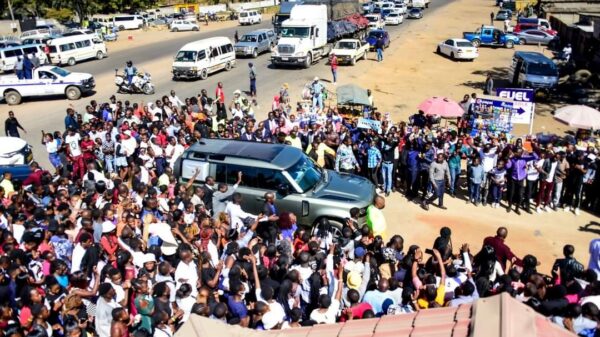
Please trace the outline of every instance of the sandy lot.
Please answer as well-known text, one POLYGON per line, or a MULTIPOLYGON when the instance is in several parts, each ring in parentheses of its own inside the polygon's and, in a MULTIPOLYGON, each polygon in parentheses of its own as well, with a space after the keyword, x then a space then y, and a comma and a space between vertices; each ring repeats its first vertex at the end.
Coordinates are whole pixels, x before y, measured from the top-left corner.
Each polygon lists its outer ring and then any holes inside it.
MULTIPOLYGON (((374 90, 375 102, 381 111, 389 111, 395 121, 405 120, 416 111, 416 106, 425 99, 432 96, 441 96, 459 100, 466 94, 474 92, 481 94, 486 74, 491 71, 498 88, 506 78, 506 71, 515 50, 532 50, 549 53, 542 48, 535 46, 518 46, 514 49, 502 49, 480 48, 480 57, 473 62, 455 62, 436 54, 435 50, 438 43, 448 38, 461 37, 463 31, 472 31, 482 24, 489 24, 489 11, 496 11, 492 1, 458 0, 431 14, 426 11, 421 23, 401 32, 386 51, 383 63, 373 63, 366 72, 356 69, 347 69, 343 82, 352 82, 374 90)), ((577 258, 587 265, 589 241, 600 233, 600 225, 592 225, 589 230, 583 227, 593 222, 600 222, 596 216, 586 213, 577 216, 563 211, 519 216, 513 213, 508 214, 504 209, 493 209, 489 207, 466 205, 464 200, 447 197, 445 203, 449 210, 443 211, 432 207, 429 212, 424 211, 416 204, 407 202, 400 194, 395 193, 387 199, 386 214, 389 235, 400 233, 407 243, 430 247, 442 226, 452 227, 455 250, 463 243, 469 243, 474 251, 479 250, 484 236, 493 235, 498 226, 505 226, 509 228, 508 244, 518 256, 533 254, 541 261, 540 271, 549 272, 554 259, 561 256, 563 244, 570 243, 575 245, 577 258)), ((537 108, 533 131, 564 132, 567 128, 554 120, 549 111, 537 108)), ((524 134, 528 131, 525 127, 516 127, 515 135, 524 134)))

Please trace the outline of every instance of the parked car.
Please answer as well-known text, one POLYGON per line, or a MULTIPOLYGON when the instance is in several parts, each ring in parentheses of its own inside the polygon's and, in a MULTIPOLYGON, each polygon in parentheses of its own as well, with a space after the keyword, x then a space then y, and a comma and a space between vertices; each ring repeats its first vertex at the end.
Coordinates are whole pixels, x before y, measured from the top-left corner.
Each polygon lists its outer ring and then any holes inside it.
POLYGON ((402 3, 396 3, 394 9, 393 7, 392 12, 395 12, 399 14, 405 14, 407 10, 407 8, 406 4, 402 3))
POLYGON ((174 164, 174 175, 180 182, 185 183, 195 176, 194 184, 204 184, 208 176, 212 176, 217 184, 229 184, 234 183, 241 171, 244 182, 237 187, 236 192, 240 193, 244 200, 244 211, 256 214, 261 213, 264 206, 264 193, 269 192, 275 193, 278 207, 297 214, 297 224, 305 226, 314 226, 322 219, 328 219, 333 228, 341 229, 345 223, 351 208, 356 207, 359 211, 359 226, 365 222, 366 209, 372 202, 376 194, 374 185, 366 178, 351 174, 347 174, 321 168, 300 149, 288 145, 229 140, 203 139, 187 149, 174 164))
POLYGON ((368 34, 366 40, 366 42, 370 45, 370 49, 374 49, 376 41, 377 41, 380 36, 383 40, 384 44, 384 48, 385 48, 389 47, 390 43, 390 38, 388 32, 384 30, 378 29, 380 30, 371 30, 368 34))
POLYGON ((0 41, 0 49, 1 49, 18 46, 21 45, 19 42, 15 41, 0 41))
POLYGON ((438 44, 436 53, 446 55, 453 59, 460 59, 473 60, 479 56, 478 52, 478 48, 474 47, 471 42, 465 39, 453 38, 455 39, 449 39, 438 44))
POLYGON ((522 31, 533 29, 541 30, 546 32, 555 36, 559 33, 555 30, 547 28, 544 26, 539 24, 529 23, 519 23, 513 27, 513 33, 518 33, 522 31))
POLYGON ((330 54, 335 54, 340 64, 349 64, 354 65, 358 59, 366 59, 367 54, 371 46, 367 43, 364 43, 356 39, 342 39, 336 43, 333 49, 330 54))
POLYGON ((408 10, 408 18, 413 19, 420 19, 423 17, 423 13, 422 9, 418 8, 410 8, 412 9, 408 10))
POLYGON ((262 19, 261 15, 258 11, 254 10, 246 10, 248 11, 244 11, 240 12, 238 21, 240 25, 248 25, 257 24, 261 23, 262 19))
POLYGON ((463 32, 463 38, 470 41, 473 45, 473 46, 478 47, 482 45, 493 46, 503 46, 507 48, 513 48, 515 44, 519 43, 519 38, 512 34, 507 34, 501 30, 496 28, 492 26, 482 26, 474 32, 463 32))
POLYGON ((502 9, 500 10, 499 10, 495 17, 495 20, 498 21, 511 20, 512 18, 512 11, 508 9, 502 9))
POLYGON ((199 27, 195 21, 185 20, 174 20, 169 24, 169 28, 172 32, 185 31, 199 31, 199 27))
POLYGON ((365 16, 365 18, 369 21, 368 28, 372 30, 376 30, 383 29, 383 28, 385 24, 380 15, 381 14, 370 14, 365 16))
POLYGON ((363 3, 362 6, 363 12, 364 14, 368 14, 371 13, 374 8, 373 3, 369 3, 371 2, 367 3, 363 3))
POLYGON ((234 46, 235 50, 236 56, 251 56, 255 58, 260 54, 267 51, 276 44, 277 37, 272 29, 261 29, 244 34, 234 46))
POLYGON ((93 31, 89 29, 72 29, 62 34, 62 37, 76 36, 81 35, 94 35, 94 36, 99 38, 99 36, 93 31))
POLYGON ((403 23, 403 16, 402 14, 394 13, 390 13, 385 19, 385 24, 388 25, 398 25, 403 23))
POLYGON ((28 165, 33 159, 31 147, 26 141, 20 138, 16 137, 0 137, 0 143, 3 145, 0 149, 0 165, 4 166, 7 165, 28 165))
POLYGON ((516 34, 519 39, 519 44, 523 45, 528 44, 538 44, 547 45, 550 47, 554 47, 558 46, 559 41, 558 37, 551 34, 542 30, 536 29, 531 29, 529 30, 521 31, 516 34))
POLYGON ((53 39, 49 37, 46 38, 31 38, 23 39, 21 42, 22 45, 43 45, 47 43, 47 41, 53 39))

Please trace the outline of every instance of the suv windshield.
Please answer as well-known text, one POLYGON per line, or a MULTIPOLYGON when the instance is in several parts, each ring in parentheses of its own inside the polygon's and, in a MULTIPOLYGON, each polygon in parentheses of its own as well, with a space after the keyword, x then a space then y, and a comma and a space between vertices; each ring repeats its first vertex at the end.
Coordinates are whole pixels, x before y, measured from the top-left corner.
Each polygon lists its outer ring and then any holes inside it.
POLYGON ((320 181, 323 174, 322 170, 308 157, 303 156, 293 165, 287 169, 287 171, 300 187, 302 190, 304 192, 313 188, 320 181))
POLYGON ((243 42, 256 42, 257 40, 257 36, 255 35, 243 35, 241 39, 238 41, 243 42))
POLYGON ((342 41, 340 42, 338 42, 336 46, 336 49, 354 49, 356 48, 354 42, 342 41))
POLYGON ((194 62, 196 59, 197 52, 195 51, 179 51, 175 59, 175 61, 180 62, 194 62))
POLYGON ((310 29, 309 27, 284 27, 281 32, 283 37, 294 37, 305 38, 309 37, 310 29))
POLYGON ((557 72, 556 68, 553 63, 532 63, 534 62, 527 64, 527 70, 528 74, 532 75, 547 76, 557 76, 557 72))

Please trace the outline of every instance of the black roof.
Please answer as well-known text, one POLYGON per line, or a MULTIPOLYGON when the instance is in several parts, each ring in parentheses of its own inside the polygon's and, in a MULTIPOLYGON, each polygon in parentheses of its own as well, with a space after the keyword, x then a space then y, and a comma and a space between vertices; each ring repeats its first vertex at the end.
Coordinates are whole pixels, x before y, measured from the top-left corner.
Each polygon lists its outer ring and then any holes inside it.
POLYGON ((297 161, 297 158, 302 154, 301 150, 294 147, 280 144, 274 144, 235 140, 223 139, 203 139, 190 147, 186 152, 190 151, 216 155, 220 155, 241 158, 256 160, 267 162, 285 169, 297 161))

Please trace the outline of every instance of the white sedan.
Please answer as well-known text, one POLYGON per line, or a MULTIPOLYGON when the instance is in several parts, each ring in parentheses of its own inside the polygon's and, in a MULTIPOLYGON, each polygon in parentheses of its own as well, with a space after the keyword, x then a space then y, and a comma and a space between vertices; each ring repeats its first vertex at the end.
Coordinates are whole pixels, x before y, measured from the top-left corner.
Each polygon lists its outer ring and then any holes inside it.
POLYGON ((390 13, 389 15, 385 17, 385 24, 388 25, 398 25, 403 23, 403 15, 396 13, 390 13))
POLYGON ((473 60, 479 56, 478 52, 478 48, 474 47, 469 40, 454 38, 456 39, 449 39, 440 43, 437 48, 437 53, 446 55, 453 59, 460 59, 473 60))
POLYGON ((172 32, 187 31, 199 31, 199 27, 195 21, 185 20, 173 20, 169 26, 169 27, 172 32))

